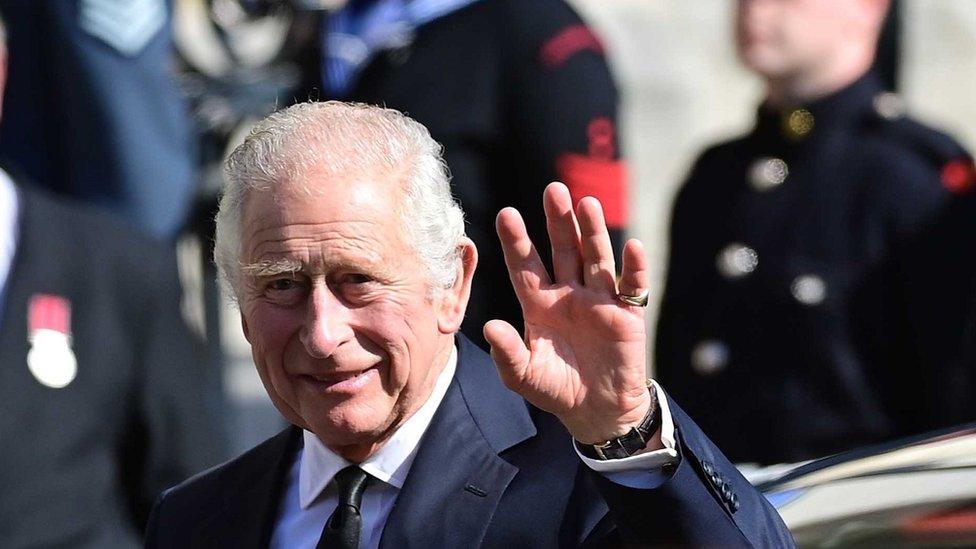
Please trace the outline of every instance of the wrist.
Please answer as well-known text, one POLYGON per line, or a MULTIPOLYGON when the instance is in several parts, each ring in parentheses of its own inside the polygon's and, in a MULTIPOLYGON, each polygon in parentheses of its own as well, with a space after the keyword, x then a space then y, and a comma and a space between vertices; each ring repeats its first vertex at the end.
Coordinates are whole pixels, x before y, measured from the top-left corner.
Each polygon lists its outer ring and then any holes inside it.
POLYGON ((614 430, 594 431, 607 435, 582 438, 573 434, 584 455, 596 459, 618 459, 635 455, 648 451, 662 448, 661 433, 662 419, 654 388, 649 386, 646 399, 634 412, 621 417, 614 430), (631 419, 637 412, 642 413, 639 420, 631 419))

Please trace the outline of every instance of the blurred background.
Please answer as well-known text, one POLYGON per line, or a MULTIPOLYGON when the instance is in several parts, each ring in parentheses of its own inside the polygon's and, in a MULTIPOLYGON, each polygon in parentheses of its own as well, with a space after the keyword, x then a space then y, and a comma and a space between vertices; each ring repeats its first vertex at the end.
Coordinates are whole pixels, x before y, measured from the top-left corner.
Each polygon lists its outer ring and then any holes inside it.
MULTIPOLYGON (((0 12, 6 21, 10 56, 0 147, 5 159, 12 157, 43 187, 107 210, 178 253, 182 319, 204 344, 204 363, 217 378, 215 394, 204 394, 227 436, 222 458, 237 455, 280 430, 285 423, 271 404, 253 366, 236 308, 220 289, 211 257, 213 218, 222 183, 222 161, 260 117, 300 100, 330 95, 307 85, 311 73, 325 72, 326 62, 309 58, 325 29, 321 22, 344 1, 333 0, 90 0, 37 2, 0 0, 0 12), (119 180, 118 188, 45 184, 45 176, 77 182, 119 180)), ((766 95, 763 81, 740 64, 735 47, 735 0, 567 0, 600 40, 579 32, 571 11, 537 15, 539 28, 567 23, 572 32, 550 45, 604 55, 619 93, 619 102, 609 102, 611 150, 594 153, 594 126, 588 126, 591 155, 600 157, 596 173, 620 175, 619 165, 626 164, 625 192, 608 191, 608 200, 622 200, 619 224, 612 228, 644 241, 652 263, 648 323, 649 345, 653 345, 668 266, 669 225, 674 198, 697 158, 709 145, 747 134, 756 126, 757 108, 766 95)), ((976 8, 973 0, 894 0, 875 64, 887 88, 902 98, 896 110, 954 137, 968 151, 976 150, 976 8)), ((601 57, 593 70, 559 85, 583 97, 612 89, 601 57)), ((384 62, 397 67, 410 55, 410 38, 391 44, 384 62)), ((415 2, 432 10, 464 10, 470 2, 415 2)), ((973 184, 972 160, 960 167, 963 186, 973 184)), ((724 346, 711 365, 720 370, 728 363, 724 346)), ((960 367, 972 376, 973 349, 960 367)), ((438 139, 437 124, 418 116, 438 139)), ((658 371, 650 348, 647 368, 658 371)), ((572 103, 560 116, 575 117, 572 103)), ((593 105, 580 100, 579 115, 593 105)), ((520 5, 531 13, 534 0, 520 5)), ((385 101, 380 93, 366 96, 385 101)), ((958 300, 974 302, 972 294, 958 300)))
MULTIPOLYGON (((755 120, 755 106, 762 100, 763 83, 739 64, 733 47, 735 2, 716 0, 692 2, 641 0, 571 1, 601 32, 622 91, 622 126, 624 146, 632 165, 632 207, 634 235, 644 241, 655 261, 652 296, 659 295, 667 259, 667 230, 673 196, 690 168, 690 164, 706 145, 747 132, 755 120)), ((967 0, 904 0, 895 7, 899 20, 896 61, 897 89, 914 117, 940 128, 961 140, 969 151, 976 147, 976 105, 970 90, 976 89, 976 11, 967 0)))

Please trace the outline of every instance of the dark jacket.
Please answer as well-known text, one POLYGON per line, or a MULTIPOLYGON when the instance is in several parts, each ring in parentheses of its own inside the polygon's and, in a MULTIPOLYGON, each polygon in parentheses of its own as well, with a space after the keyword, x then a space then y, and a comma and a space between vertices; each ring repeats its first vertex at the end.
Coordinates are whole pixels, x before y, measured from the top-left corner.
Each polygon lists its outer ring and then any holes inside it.
MULTIPOLYGON (((704 436, 687 416, 669 400, 678 431, 681 460, 662 487, 652 490, 634 490, 615 485, 587 468, 575 453, 570 436, 555 417, 533 408, 503 386, 489 357, 464 337, 458 336, 458 372, 422 440, 414 462, 382 534, 380 547, 616 547, 626 540, 648 545, 677 545, 724 547, 791 547, 792 539, 776 512, 704 436)), ((301 430, 292 427, 244 455, 166 492, 155 507, 147 534, 147 547, 219 547, 254 548, 268 546, 277 514, 286 473, 301 443, 301 430)))
POLYGON ((974 371, 960 358, 966 320, 972 313, 975 274, 967 259, 976 247, 976 210, 972 196, 976 178, 971 159, 955 141, 904 116, 897 98, 883 91, 871 73, 844 90, 793 112, 779 112, 761 106, 755 128, 747 136, 712 147, 700 156, 673 206, 668 273, 657 334, 656 367, 661 381, 734 461, 778 462, 807 459, 864 444, 976 418, 973 407, 974 371))
POLYGON ((199 342, 189 334, 180 314, 180 292, 173 254, 120 223, 26 189, 19 190, 19 237, 14 260, 4 293, 0 335, 0 481, 0 547, 68 546, 73 547, 135 547, 154 498, 164 489, 219 461, 223 454, 216 417, 220 400, 215 375, 198 354, 199 342), (28 369, 30 302, 38 295, 55 296, 70 308, 70 345, 77 362, 77 376, 60 390, 43 385, 28 369))

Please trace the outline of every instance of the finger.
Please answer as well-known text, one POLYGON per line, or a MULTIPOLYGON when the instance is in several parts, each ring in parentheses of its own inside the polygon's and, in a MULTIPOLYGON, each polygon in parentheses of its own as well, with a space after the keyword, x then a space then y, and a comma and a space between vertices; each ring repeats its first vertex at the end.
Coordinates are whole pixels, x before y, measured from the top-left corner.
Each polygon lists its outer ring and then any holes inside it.
POLYGON ((523 219, 517 210, 513 208, 505 208, 499 212, 496 221, 496 229, 500 239, 505 260, 514 289, 519 300, 524 306, 534 293, 550 284, 548 273, 528 235, 523 219))
POLYGON ((581 239, 582 270, 584 283, 589 287, 614 293, 616 289, 615 278, 615 265, 610 237, 606 225, 601 204, 595 197, 583 197, 577 206, 577 215, 580 227, 581 239))
POLYGON ((502 381, 510 388, 515 389, 520 386, 529 363, 530 352, 515 328, 505 321, 497 320, 491 320, 484 326, 483 334, 490 346, 490 354, 497 367, 502 381))
POLYGON ((638 296, 649 290, 649 261, 645 250, 641 241, 636 239, 629 239, 623 247, 621 276, 618 285, 619 293, 623 295, 638 296))
POLYGON ((579 228, 573 208, 572 199, 568 189, 563 183, 552 183, 545 189, 543 202, 546 216, 548 233, 552 249, 552 256, 554 279, 555 283, 566 283, 579 282, 581 269, 580 260, 580 237, 579 228))

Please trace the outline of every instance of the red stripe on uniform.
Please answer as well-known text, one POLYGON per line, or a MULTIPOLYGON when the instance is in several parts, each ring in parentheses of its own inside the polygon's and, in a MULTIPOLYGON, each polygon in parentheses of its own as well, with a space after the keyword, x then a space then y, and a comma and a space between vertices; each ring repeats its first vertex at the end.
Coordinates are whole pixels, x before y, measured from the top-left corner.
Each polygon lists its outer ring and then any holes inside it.
POLYGON ((586 25, 580 24, 564 28, 545 42, 540 49, 540 61, 549 68, 557 68, 578 52, 589 50, 602 55, 604 50, 601 41, 586 25))
POLYGON ((619 160, 600 159, 573 153, 563 154, 557 161, 556 167, 559 177, 569 188, 574 204, 586 196, 592 196, 601 201, 608 228, 625 228, 628 220, 627 187, 626 164, 619 160))

